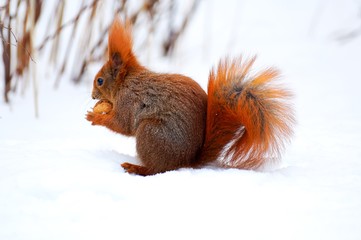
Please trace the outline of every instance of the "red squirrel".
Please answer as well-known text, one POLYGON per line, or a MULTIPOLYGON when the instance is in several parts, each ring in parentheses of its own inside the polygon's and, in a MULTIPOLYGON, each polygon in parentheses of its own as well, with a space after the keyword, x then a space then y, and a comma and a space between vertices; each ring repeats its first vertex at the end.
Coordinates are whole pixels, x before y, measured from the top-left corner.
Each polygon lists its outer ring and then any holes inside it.
POLYGON ((208 89, 208 94, 191 78, 178 74, 166 74, 153 72, 140 64, 132 49, 132 38, 129 24, 123 24, 120 19, 115 19, 109 31, 108 44, 108 60, 96 75, 93 83, 92 98, 101 100, 97 103, 108 102, 113 106, 108 112, 87 112, 86 119, 94 125, 102 125, 115 132, 128 136, 135 136, 137 154, 142 166, 129 163, 120 164, 126 172, 146 176, 186 167, 197 168, 213 162, 224 168, 256 169, 268 162, 279 158, 285 143, 291 138, 294 119, 293 112, 289 100, 292 94, 274 82, 279 75, 278 71, 271 68, 253 75, 249 74, 255 59, 245 60, 240 57, 233 60, 222 60, 216 69, 212 69, 209 76, 208 89))

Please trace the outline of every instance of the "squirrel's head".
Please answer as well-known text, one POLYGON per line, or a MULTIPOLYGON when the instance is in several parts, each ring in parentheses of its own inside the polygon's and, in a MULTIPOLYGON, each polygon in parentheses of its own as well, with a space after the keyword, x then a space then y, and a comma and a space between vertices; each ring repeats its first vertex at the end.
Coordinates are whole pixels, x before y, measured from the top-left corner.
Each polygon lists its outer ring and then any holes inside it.
POLYGON ((95 99, 104 99, 109 101, 113 103, 122 83, 130 70, 134 70, 138 68, 142 68, 138 62, 132 51, 132 40, 130 28, 130 24, 123 25, 120 20, 116 18, 113 23, 109 30, 108 45, 108 60, 103 66, 100 71, 96 74, 93 85, 92 98, 95 99))

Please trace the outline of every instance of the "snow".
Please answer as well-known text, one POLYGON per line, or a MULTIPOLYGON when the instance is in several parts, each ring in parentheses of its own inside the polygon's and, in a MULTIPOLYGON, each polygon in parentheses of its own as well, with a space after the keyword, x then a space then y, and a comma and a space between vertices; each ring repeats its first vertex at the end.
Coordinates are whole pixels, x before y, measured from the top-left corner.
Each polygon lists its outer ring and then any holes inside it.
MULTIPOLYGON (((284 81, 295 93, 295 106, 298 121, 293 142, 289 144, 281 165, 259 171, 228 170, 209 167, 197 170, 183 169, 149 177, 141 177, 127 174, 119 167, 122 162, 137 162, 133 139, 114 134, 104 128, 91 126, 84 118, 86 112, 94 103, 90 98, 92 76, 89 75, 89 82, 74 88, 65 76, 58 90, 53 90, 54 79, 49 74, 40 81, 39 98, 40 119, 34 119, 32 86, 24 93, 10 96, 13 101, 10 106, 0 103, 0 239, 229 239, 361 239, 361 109, 359 105, 361 98, 361 37, 340 45, 335 38, 337 34, 350 30, 361 21, 358 17, 359 2, 353 1, 274 1, 258 0, 254 1, 231 1, 225 7, 222 1, 203 1, 191 27, 182 39, 184 44, 176 49, 176 60, 168 61, 157 58, 147 61, 140 57, 146 65, 156 70, 178 72, 191 76, 205 88, 209 70, 223 55, 236 56, 240 53, 258 55, 258 68, 274 65, 281 69, 284 81)), ((89 74, 95 74, 95 67, 89 74)))

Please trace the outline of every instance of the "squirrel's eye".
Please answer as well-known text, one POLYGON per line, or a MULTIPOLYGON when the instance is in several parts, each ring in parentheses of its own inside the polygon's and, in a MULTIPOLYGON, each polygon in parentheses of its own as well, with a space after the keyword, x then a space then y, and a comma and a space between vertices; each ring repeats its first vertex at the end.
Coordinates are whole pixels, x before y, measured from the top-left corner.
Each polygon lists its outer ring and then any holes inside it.
POLYGON ((97 81, 98 86, 102 86, 104 82, 103 78, 98 78, 97 81))

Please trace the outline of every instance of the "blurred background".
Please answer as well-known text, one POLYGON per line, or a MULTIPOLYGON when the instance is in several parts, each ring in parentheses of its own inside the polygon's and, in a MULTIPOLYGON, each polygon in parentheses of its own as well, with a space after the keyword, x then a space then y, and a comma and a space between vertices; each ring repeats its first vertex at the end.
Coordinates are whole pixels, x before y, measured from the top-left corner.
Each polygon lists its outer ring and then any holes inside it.
POLYGON ((333 119, 335 111, 342 115, 361 115, 354 108, 356 102, 360 102, 361 50, 361 2, 356 0, 313 1, 257 0, 227 1, 203 0, 144 0, 130 1, 124 0, 114 1, 84 0, 80 1, 4 0, 0 3, 1 59, 0 76, 1 106, 10 105, 15 112, 16 105, 12 100, 18 96, 27 95, 33 102, 35 116, 40 116, 39 99, 41 92, 53 91, 63 84, 75 86, 84 85, 90 90, 93 77, 101 65, 106 61, 107 45, 107 31, 114 17, 119 16, 123 19, 127 19, 133 24, 134 49, 141 62, 146 66, 156 71, 165 72, 178 72, 192 77, 206 89, 209 70, 222 58, 242 55, 246 57, 258 55, 257 70, 275 65, 283 74, 283 80, 296 93, 295 105, 300 116, 321 114, 333 119), (43 86, 46 81, 47 87, 43 90, 38 90, 43 86))
POLYGON ((308 0, 300 1, 278 0, 72 0, 0 0, 0 239, 7 239, 90 239, 134 239, 134 235, 160 239, 158 230, 161 226, 164 238, 197 239, 360 239, 361 192, 361 0, 308 0), (180 73, 191 77, 206 89, 210 69, 223 57, 257 57, 253 72, 270 67, 277 67, 282 75, 280 80, 295 93, 293 101, 297 120, 295 136, 286 151, 279 166, 263 171, 224 170, 207 168, 196 170, 184 169, 147 178, 141 178, 125 174, 119 165, 125 161, 137 163, 135 141, 113 133, 101 127, 94 127, 84 119, 85 114, 94 104, 91 98, 93 77, 107 59, 107 31, 116 15, 133 23, 134 50, 141 63, 153 71, 180 73))
MULTIPOLYGON (((74 1, 63 0, 55 1, 29 0, 25 1, 17 0, 1 1, 0 8, 0 23, 2 63, 1 70, 2 82, 1 80, 2 101, 8 104, 11 103, 11 95, 23 94, 32 85, 36 105, 39 85, 45 78, 57 88, 64 81, 71 82, 75 85, 93 79, 88 74, 89 67, 106 61, 107 45, 107 33, 112 20, 117 16, 128 20, 132 23, 134 31, 136 48, 142 51, 145 59, 149 62, 150 57, 159 56, 166 58, 172 58, 174 48, 189 24, 193 15, 197 10, 200 0, 184 1, 169 1, 149 0, 129 1, 125 0, 113 1, 100 1, 96 0, 74 1)), ((38 110, 36 106, 36 115, 38 116, 38 110)))

